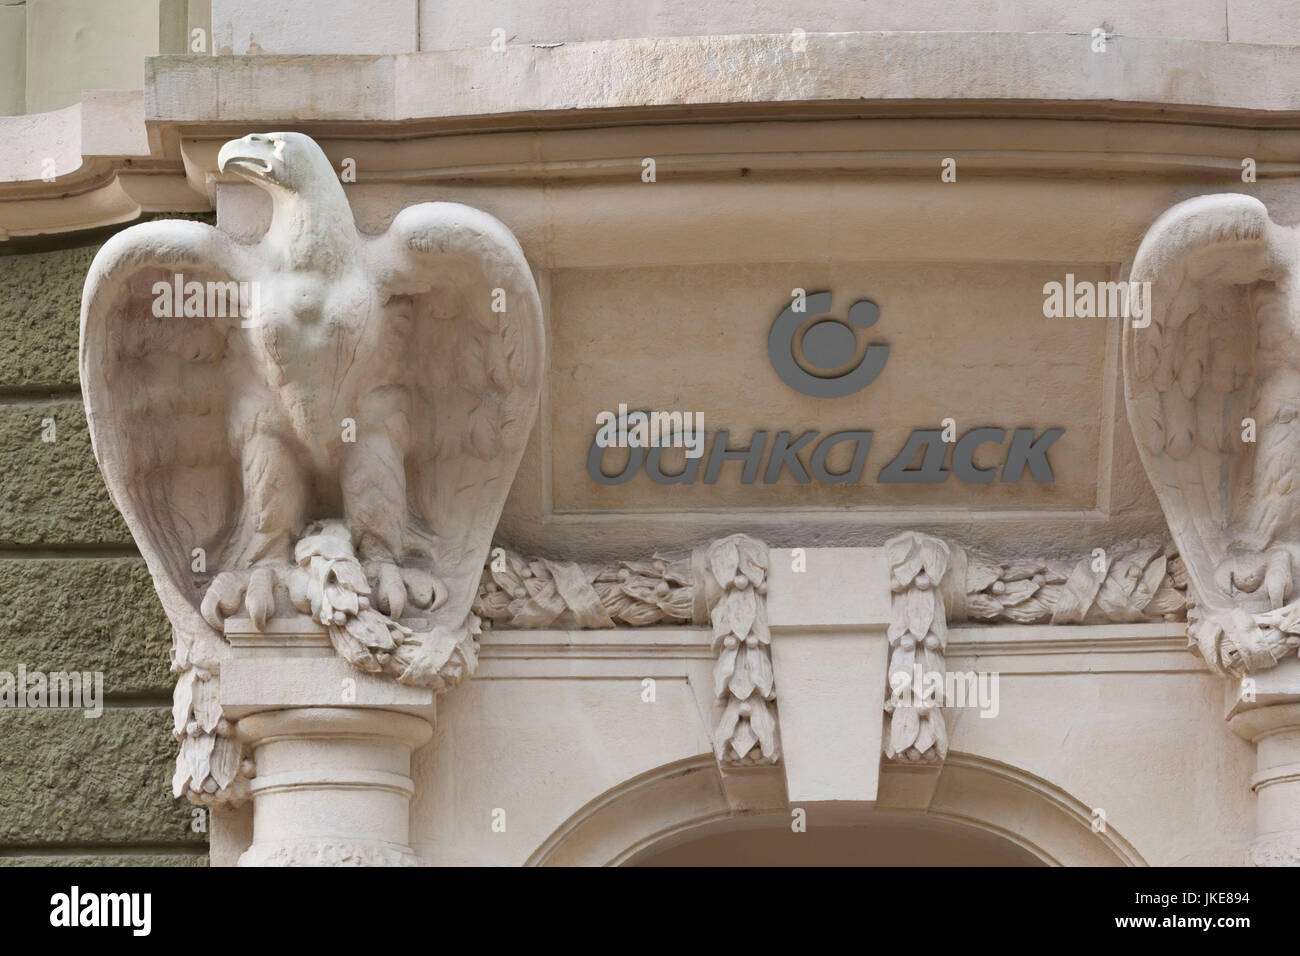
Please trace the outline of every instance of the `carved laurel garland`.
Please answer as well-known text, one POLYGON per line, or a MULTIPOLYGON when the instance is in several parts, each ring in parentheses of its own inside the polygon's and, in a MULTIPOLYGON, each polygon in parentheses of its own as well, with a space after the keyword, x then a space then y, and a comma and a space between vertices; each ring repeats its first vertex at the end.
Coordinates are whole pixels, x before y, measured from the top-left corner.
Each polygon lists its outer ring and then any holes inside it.
POLYGON ((667 557, 656 555, 647 561, 621 561, 611 564, 587 565, 543 559, 527 559, 500 548, 494 550, 485 568, 473 609, 478 616, 501 627, 518 628, 643 626, 692 622, 695 588, 690 556, 667 557))
MULTIPOLYGON (((1181 559, 1170 544, 1135 541, 1118 544, 1100 557, 1088 556, 1074 560, 1025 558, 1001 564, 950 544, 949 552, 961 582, 949 588, 947 609, 949 622, 1034 624, 1125 623, 1184 620, 1188 613, 1187 576, 1181 559)), ((497 548, 485 568, 473 609, 484 620, 505 628, 649 626, 663 624, 690 624, 694 619, 695 583, 689 555, 654 555, 651 559, 597 564, 581 564, 529 558, 497 548)))
POLYGON ((1077 560, 1049 560, 1026 558, 1002 565, 952 546, 957 564, 964 569, 960 591, 954 591, 954 606, 949 610, 949 622, 965 622, 1034 624, 1127 623, 1185 620, 1188 606, 1186 569, 1172 544, 1162 542, 1130 541, 1077 560))
MULTIPOLYGON (((890 723, 882 746, 888 758, 908 762, 933 762, 947 755, 947 730, 938 694, 946 671, 944 655, 949 623, 1072 624, 1125 623, 1186 620, 1189 610, 1187 570, 1171 543, 1134 540, 1074 560, 1023 558, 1003 564, 930 536, 907 531, 886 542, 892 598, 889 679, 884 706, 890 723)), ((487 622, 506 628, 594 628, 709 623, 714 627, 715 690, 723 714, 714 737, 718 761, 739 767, 778 761, 779 743, 766 608, 767 547, 746 535, 733 535, 687 554, 657 555, 648 560, 587 564, 531 559, 497 548, 485 567, 473 610, 487 622)))
POLYGON ((1276 666, 1281 660, 1300 649, 1300 602, 1293 602, 1287 606, 1262 613, 1252 614, 1239 608, 1224 612, 1207 614, 1204 609, 1193 604, 1188 609, 1188 642, 1216 672, 1239 677, 1276 666))

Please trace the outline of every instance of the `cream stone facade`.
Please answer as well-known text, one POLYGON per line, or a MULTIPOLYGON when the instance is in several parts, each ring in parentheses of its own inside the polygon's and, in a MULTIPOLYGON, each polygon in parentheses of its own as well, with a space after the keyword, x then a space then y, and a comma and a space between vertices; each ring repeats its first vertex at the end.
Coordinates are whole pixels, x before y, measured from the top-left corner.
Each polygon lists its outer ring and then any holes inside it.
MULTIPOLYGON (((0 39, 26 60, 0 69, 0 232, 17 260, 103 240, 76 270, 81 306, 77 372, 14 371, 0 394, 51 475, 94 457, 110 499, 81 532, 11 533, 4 557, 19 580, 38 581, 45 561, 145 563, 156 593, 110 599, 141 619, 163 607, 171 633, 170 677, 105 683, 105 710, 156 709, 141 773, 149 798, 204 827, 181 861, 215 865, 906 865, 1219 866, 1300 864, 1300 518, 1292 475, 1299 453, 1300 13, 1273 0, 1107 3, 564 3, 315 0, 298 4, 130 2, 130 21, 65 0, 0 7, 0 39), (601 426, 633 411, 703 418, 698 447, 602 447, 601 426), (41 443, 42 421, 69 417, 82 439, 41 443), (129 32, 95 55, 77 45, 129 32)), ((76 837, 106 855, 183 842, 148 825, 76 837)), ((0 832, 0 851, 19 862, 46 862, 53 841, 0 832)), ((41 787, 22 775, 3 800, 19 808, 41 787)), ((13 468, 15 497, 47 473, 13 468)), ((28 646, 0 637, 0 671, 28 646)), ((126 652, 161 662, 156 639, 126 652)))

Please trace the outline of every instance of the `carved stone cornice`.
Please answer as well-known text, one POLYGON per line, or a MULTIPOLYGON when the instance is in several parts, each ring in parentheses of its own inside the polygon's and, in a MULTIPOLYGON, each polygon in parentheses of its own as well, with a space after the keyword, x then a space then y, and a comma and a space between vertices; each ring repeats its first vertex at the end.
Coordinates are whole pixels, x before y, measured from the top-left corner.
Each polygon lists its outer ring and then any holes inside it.
MULTIPOLYGON (((983 33, 804 33, 804 50, 795 51, 792 35, 626 38, 540 48, 527 44, 382 55, 161 56, 147 61, 144 90, 85 91, 81 103, 62 111, 0 119, 0 142, 19 145, 8 154, 0 144, 0 237, 65 232, 132 220, 143 211, 198 211, 210 208, 220 143, 255 126, 292 124, 317 136, 332 159, 356 159, 360 182, 414 182, 605 179, 625 169, 636 183, 641 157, 654 155, 675 180, 743 167, 758 170, 823 168, 930 173, 937 155, 929 138, 899 116, 952 124, 942 138, 964 169, 988 172, 1033 167, 1061 175, 1223 175, 1238 170, 1241 156, 1254 157, 1260 182, 1298 171, 1289 138, 1294 127, 1295 47, 1151 37, 1123 37, 1123 47, 1097 56, 1075 35, 983 33), (786 142, 773 141, 791 112, 830 123, 870 116, 886 121, 865 146, 857 130, 840 142, 826 131, 791 130, 786 142), (975 67, 900 78, 887 64, 915 58, 975 63, 975 67), (627 149, 592 151, 591 129, 625 127, 638 121, 627 149), (1196 80, 1172 92, 1155 63, 1196 62, 1196 80), (580 129, 574 150, 536 149, 535 133, 580 129), (1126 150, 1098 149, 1097 122, 1124 124, 1126 150), (675 125, 717 120, 710 133, 685 150, 675 125), (769 69, 716 71, 700 68, 719 57, 772 65, 769 69), (448 135, 486 133, 481 149, 446 148, 448 135), (44 183, 28 158, 55 158, 57 181, 44 183), (1079 55, 1091 61, 1087 72, 1052 70, 1051 65, 1079 55), (1010 117, 1019 124, 1014 142, 990 132, 1010 117), (406 138, 438 140, 439 150, 393 145, 406 138), (737 140, 732 148, 717 148, 730 126, 737 140), (1040 84, 1036 92, 1023 89, 1026 74, 1040 84), (1265 75, 1272 81, 1262 86, 1242 78, 1265 75)), ((1133 204, 1108 216, 1146 216, 1144 205, 1133 204)), ((1129 232, 1122 228, 1105 230, 1117 244, 1129 232)), ((590 205, 579 228, 591 231, 590 205)))
POLYGON ((289 115, 311 116, 323 124, 374 121, 439 124, 439 128, 517 128, 522 125, 591 122, 589 115, 611 110, 652 122, 668 115, 720 116, 730 119, 787 118, 796 106, 801 116, 954 114, 1058 116, 1083 113, 1138 119, 1218 119, 1279 111, 1278 124, 1293 120, 1300 62, 1281 53, 1295 48, 1200 40, 1125 36, 1121 49, 1093 56, 1087 37, 1062 34, 999 32, 799 32, 798 43, 792 34, 689 36, 595 40, 544 47, 520 44, 375 55, 158 56, 149 59, 146 79, 149 119, 156 123, 266 122, 289 115), (1195 77, 1171 91, 1162 63, 1196 63, 1195 77), (891 67, 899 61, 944 61, 952 68, 910 76, 891 67), (710 70, 710 62, 762 63, 767 69, 710 70), (1089 71, 1052 69, 1062 62, 1089 61, 1089 71), (1270 83, 1252 85, 1241 78, 1268 74, 1270 83))

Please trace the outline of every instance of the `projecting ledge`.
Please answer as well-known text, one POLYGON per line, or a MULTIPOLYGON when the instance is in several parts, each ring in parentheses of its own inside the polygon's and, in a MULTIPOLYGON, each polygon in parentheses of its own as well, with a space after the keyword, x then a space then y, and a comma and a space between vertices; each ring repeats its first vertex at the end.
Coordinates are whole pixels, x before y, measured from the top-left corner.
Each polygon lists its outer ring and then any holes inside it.
POLYGON ((806 33, 797 46, 788 34, 619 39, 567 43, 548 48, 520 45, 382 55, 159 56, 148 60, 146 83, 147 119, 166 124, 278 121, 288 116, 310 116, 319 122, 374 122, 423 121, 445 127, 473 125, 507 127, 590 123, 589 111, 616 110, 638 117, 678 114, 688 105, 692 115, 786 115, 797 103, 801 115, 886 115, 904 108, 934 113, 972 111, 1043 115, 1096 112, 1156 115, 1173 107, 1186 114, 1300 112, 1300 54, 1297 47, 1163 38, 1112 37, 1105 52, 1094 52, 1090 35, 938 32, 806 33), (933 70, 898 70, 899 62, 935 64, 933 70), (1185 65, 1172 85, 1165 63, 1185 65))

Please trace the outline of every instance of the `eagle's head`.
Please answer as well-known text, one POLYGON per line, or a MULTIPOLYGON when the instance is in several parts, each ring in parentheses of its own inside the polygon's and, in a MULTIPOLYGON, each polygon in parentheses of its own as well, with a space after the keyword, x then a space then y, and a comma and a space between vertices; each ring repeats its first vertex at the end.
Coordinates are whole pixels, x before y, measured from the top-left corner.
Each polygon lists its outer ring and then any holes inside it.
POLYGON ((262 134, 251 134, 223 144, 218 156, 218 167, 223 173, 229 170, 272 193, 281 189, 296 193, 310 192, 316 182, 337 181, 337 176, 321 148, 310 137, 294 132, 273 132, 262 134))

